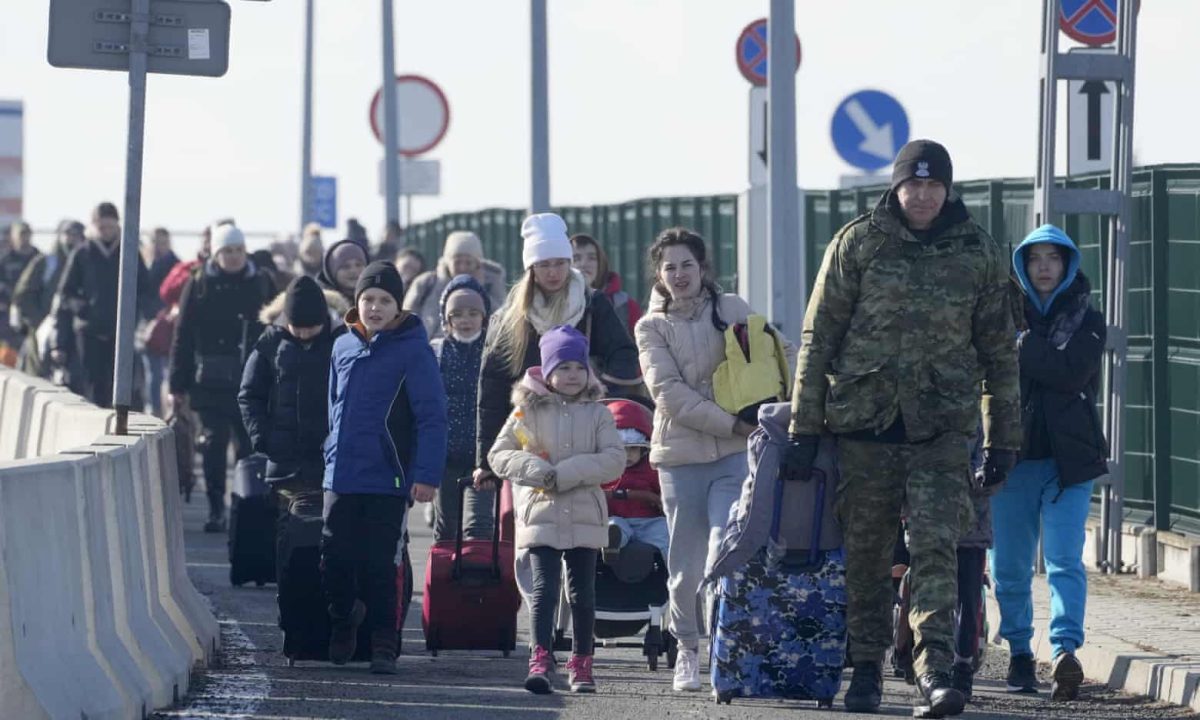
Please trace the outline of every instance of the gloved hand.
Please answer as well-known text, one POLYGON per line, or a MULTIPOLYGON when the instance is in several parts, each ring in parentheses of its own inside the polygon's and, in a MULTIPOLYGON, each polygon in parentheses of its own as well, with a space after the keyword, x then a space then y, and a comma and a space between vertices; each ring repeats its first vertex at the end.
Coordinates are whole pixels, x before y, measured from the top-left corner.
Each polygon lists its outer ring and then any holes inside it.
POLYGON ((805 482, 810 479, 813 467, 818 450, 820 435, 799 434, 789 433, 787 446, 784 452, 780 467, 780 471, 786 480, 805 482))
POLYGON ((982 479, 981 485, 984 491, 991 495, 997 492, 1007 479, 1008 475, 1015 465, 1017 458, 1017 453, 1011 450, 1001 449, 985 448, 983 456, 982 479))

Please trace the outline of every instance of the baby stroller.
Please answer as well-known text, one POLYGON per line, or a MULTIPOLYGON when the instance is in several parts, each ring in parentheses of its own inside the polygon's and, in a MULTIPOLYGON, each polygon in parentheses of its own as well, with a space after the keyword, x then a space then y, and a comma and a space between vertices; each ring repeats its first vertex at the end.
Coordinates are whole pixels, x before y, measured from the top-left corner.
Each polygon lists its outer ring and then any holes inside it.
POLYGON ((674 668, 677 652, 677 640, 662 626, 669 598, 666 561, 655 546, 633 540, 613 556, 606 558, 603 552, 597 567, 595 637, 608 646, 618 638, 633 637, 646 629, 641 645, 649 670, 657 670, 660 657, 665 654, 668 668, 674 668))

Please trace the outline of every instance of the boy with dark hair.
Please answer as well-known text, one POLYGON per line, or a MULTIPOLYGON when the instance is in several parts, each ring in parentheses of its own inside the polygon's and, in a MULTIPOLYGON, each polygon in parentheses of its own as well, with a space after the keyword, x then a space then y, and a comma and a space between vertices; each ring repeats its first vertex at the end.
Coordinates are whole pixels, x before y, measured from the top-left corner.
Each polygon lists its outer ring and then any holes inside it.
POLYGON ((356 650, 358 626, 369 616, 372 652, 371 673, 395 674, 397 589, 394 559, 409 501, 426 502, 433 500, 444 470, 447 443, 446 400, 437 364, 421 319, 400 309, 405 288, 396 268, 391 262, 374 262, 366 267, 357 281, 354 296, 356 307, 345 316, 349 331, 335 341, 330 371, 329 404, 329 435, 325 443, 323 559, 323 584, 333 625, 328 656, 335 665, 347 663, 356 650))

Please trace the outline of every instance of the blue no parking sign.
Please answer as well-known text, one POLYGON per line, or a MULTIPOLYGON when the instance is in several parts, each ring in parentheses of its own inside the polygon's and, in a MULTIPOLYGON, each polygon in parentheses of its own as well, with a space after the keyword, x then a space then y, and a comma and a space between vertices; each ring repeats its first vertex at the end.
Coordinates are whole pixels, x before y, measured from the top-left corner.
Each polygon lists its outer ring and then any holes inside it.
POLYGON ((1070 38, 1091 46, 1105 45, 1114 41, 1116 33, 1117 15, 1117 0, 1060 0, 1060 27, 1070 38))
POLYGON ((910 129, 906 113, 898 101, 888 94, 875 90, 863 90, 844 99, 834 113, 831 124, 832 140, 839 155, 850 165, 869 171, 878 170, 892 163, 899 148, 908 142, 910 129))

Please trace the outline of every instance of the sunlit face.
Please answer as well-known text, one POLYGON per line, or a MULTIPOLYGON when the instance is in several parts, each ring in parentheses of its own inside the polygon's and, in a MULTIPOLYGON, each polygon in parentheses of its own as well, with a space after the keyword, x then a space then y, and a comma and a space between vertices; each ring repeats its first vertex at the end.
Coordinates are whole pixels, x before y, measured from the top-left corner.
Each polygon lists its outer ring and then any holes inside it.
POLYGON ((478 258, 472 255, 466 254, 457 254, 453 256, 451 264, 452 274, 456 276, 463 274, 474 275, 478 270, 480 266, 480 262, 478 258))
POLYGON ((238 245, 220 248, 215 255, 215 261, 217 265, 223 272, 232 274, 240 272, 245 268, 247 261, 247 254, 244 246, 238 245))
POLYGON ((586 389, 588 381, 588 368, 581 363, 573 361, 568 361, 562 363, 555 368, 548 380, 549 385, 555 392, 567 397, 576 397, 586 389))
POLYGON ((303 342, 311 340, 317 337, 322 331, 324 327, 320 325, 303 327, 298 327, 288 322, 287 326, 288 332, 298 340, 303 342))
POLYGON ((1065 273, 1065 265, 1061 247, 1052 243, 1038 243, 1027 248, 1025 252, 1026 266, 1026 272, 1031 284, 1040 295, 1047 296, 1053 293, 1058 287, 1062 281, 1065 273))
POLYGON ((702 290, 702 273, 700 264, 690 249, 684 244, 675 244, 665 248, 662 254, 658 270, 658 280, 667 290, 673 300, 682 300, 697 297, 702 290))
POLYGON ((423 266, 420 260, 416 257, 411 255, 406 255, 399 259, 397 266, 398 271, 406 286, 423 271, 423 266))
POLYGON ((917 230, 928 229, 941 211, 947 198, 947 188, 942 182, 928 178, 910 178, 902 183, 896 191, 904 215, 910 227, 917 230))
POLYGON ((121 227, 118 220, 110 217, 101 217, 96 220, 95 226, 98 236, 105 242, 110 244, 116 242, 120 235, 121 227))
POLYGON ((483 312, 475 308, 461 308, 450 312, 447 319, 451 331, 456 338, 473 338, 479 335, 482 330, 484 318, 483 312))
POLYGON ((10 232, 10 239, 12 247, 16 250, 23 252, 31 246, 32 242, 32 238, 30 226, 25 223, 14 224, 10 232))
POLYGON ((335 280, 339 287, 347 292, 353 292, 359 278, 365 267, 364 261, 360 258, 354 257, 343 264, 335 273, 335 280))
POLYGON ((590 244, 581 244, 575 248, 572 261, 575 268, 581 272, 585 277, 589 286, 594 285, 599 268, 599 260, 596 247, 590 244))
POLYGON ((536 285, 543 293, 552 294, 565 287, 570 276, 571 261, 564 258, 556 258, 535 263, 532 267, 534 274, 534 280, 536 285))
POLYGON ((369 288, 362 293, 357 302, 357 308, 360 320, 367 329, 374 333, 383 330, 400 315, 400 308, 396 299, 388 291, 378 288, 369 288))

